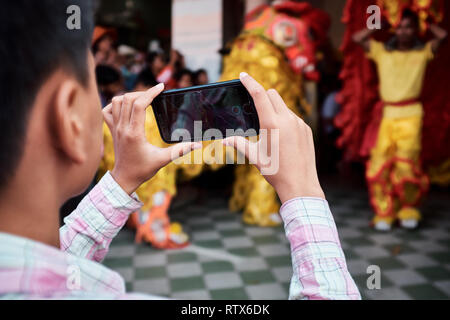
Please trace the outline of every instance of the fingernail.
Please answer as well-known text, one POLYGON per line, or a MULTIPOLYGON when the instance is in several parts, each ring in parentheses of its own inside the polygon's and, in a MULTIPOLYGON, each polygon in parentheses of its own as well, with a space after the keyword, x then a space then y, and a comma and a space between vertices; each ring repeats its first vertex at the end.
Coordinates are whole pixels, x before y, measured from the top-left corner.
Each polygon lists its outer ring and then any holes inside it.
POLYGON ((159 88, 164 88, 165 86, 165 84, 164 83, 160 83, 156 86, 159 88))
POLYGON ((249 75, 245 72, 241 72, 240 74, 240 78, 244 78, 249 75))

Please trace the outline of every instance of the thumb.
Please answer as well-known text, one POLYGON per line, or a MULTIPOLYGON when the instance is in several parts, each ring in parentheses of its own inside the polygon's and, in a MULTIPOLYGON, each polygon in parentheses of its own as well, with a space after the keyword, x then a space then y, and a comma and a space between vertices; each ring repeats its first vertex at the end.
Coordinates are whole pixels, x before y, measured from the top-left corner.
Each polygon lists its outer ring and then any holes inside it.
POLYGON ((163 160, 166 164, 179 158, 189 153, 194 150, 202 148, 202 143, 198 142, 188 142, 184 143, 179 143, 173 146, 163 149, 164 151, 163 156, 163 160))
POLYGON ((225 139, 224 139, 222 143, 227 146, 235 148, 238 152, 242 153, 249 161, 252 164, 257 164, 257 147, 256 143, 251 142, 247 139, 241 136, 233 136, 225 139))

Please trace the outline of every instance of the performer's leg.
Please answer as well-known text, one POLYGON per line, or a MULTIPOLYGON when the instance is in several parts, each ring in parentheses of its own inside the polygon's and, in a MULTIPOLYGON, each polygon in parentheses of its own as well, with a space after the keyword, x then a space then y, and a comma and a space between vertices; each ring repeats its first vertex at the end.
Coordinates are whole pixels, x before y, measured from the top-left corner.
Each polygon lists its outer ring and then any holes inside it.
POLYGON ((171 202, 171 195, 165 191, 160 191, 153 196, 153 205, 150 211, 137 213, 139 218, 139 225, 136 234, 136 242, 140 243, 143 241, 151 243, 155 248, 166 249, 180 248, 188 245, 188 236, 182 231, 181 226, 177 223, 171 223, 167 212, 171 202))
POLYGON ((141 211, 137 213, 139 216, 139 223, 136 234, 136 242, 141 243, 144 239, 157 247, 165 244, 169 236, 169 224, 170 222, 167 213, 171 200, 170 195, 165 191, 160 191, 153 195, 153 207, 148 211, 141 211))
POLYGON ((168 213, 172 198, 176 191, 176 168, 174 164, 171 164, 161 169, 153 178, 142 185, 137 192, 144 205, 141 211, 133 213, 130 219, 136 227, 136 242, 139 243, 143 241, 152 244, 155 248, 167 249, 183 247, 189 244, 187 235, 182 230, 181 226, 176 223, 171 223, 168 213))
POLYGON ((276 193, 272 186, 268 183, 255 166, 251 165, 245 178, 247 181, 247 194, 248 194, 243 215, 243 221, 249 224, 253 224, 265 227, 272 226, 276 226, 281 224, 281 219, 278 212, 279 210, 279 204, 276 193))
POLYGON ((375 212, 375 216, 372 223, 377 230, 386 231, 390 230, 395 218, 395 199, 393 195, 393 187, 390 181, 390 174, 392 167, 392 159, 394 152, 394 147, 391 137, 392 124, 390 119, 383 119, 380 125, 376 145, 371 151, 371 155, 366 167, 366 177, 369 189, 369 195, 371 204, 375 212))
POLYGON ((393 183, 395 192, 399 199, 401 208, 397 215, 401 226, 407 228, 415 228, 422 216, 416 207, 428 189, 428 177, 423 173, 420 164, 422 116, 415 116, 401 119, 396 119, 396 128, 394 132, 397 147, 396 150, 396 159, 395 164, 391 173, 391 179, 393 183))

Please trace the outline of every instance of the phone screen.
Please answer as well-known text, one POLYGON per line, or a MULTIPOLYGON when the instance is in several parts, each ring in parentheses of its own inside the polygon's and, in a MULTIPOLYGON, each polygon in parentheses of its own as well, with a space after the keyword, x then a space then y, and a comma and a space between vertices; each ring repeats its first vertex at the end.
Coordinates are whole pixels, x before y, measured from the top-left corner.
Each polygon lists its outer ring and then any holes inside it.
POLYGON ((171 143, 182 141, 202 141, 226 138, 233 135, 254 136, 259 134, 259 121, 253 100, 245 88, 239 80, 225 82, 208 85, 166 91, 156 98, 152 104, 162 139, 166 142, 171 143))

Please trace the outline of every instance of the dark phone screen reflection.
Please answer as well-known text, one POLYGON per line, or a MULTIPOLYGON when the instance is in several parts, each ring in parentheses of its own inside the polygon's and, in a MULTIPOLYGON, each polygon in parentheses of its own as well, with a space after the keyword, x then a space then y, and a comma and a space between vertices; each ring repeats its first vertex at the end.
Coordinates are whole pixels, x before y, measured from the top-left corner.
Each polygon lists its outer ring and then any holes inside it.
POLYGON ((243 86, 233 86, 198 90, 185 93, 176 93, 165 96, 161 98, 162 108, 169 125, 165 128, 170 128, 170 132, 163 133, 166 139, 172 141, 172 133, 176 130, 183 129, 188 131, 191 138, 195 136, 195 140, 201 140, 196 135, 200 133, 193 129, 201 123, 201 132, 202 136, 207 129, 216 129, 220 131, 223 137, 226 137, 227 129, 248 131, 250 128, 255 130, 259 127, 256 112, 250 97, 243 86))

